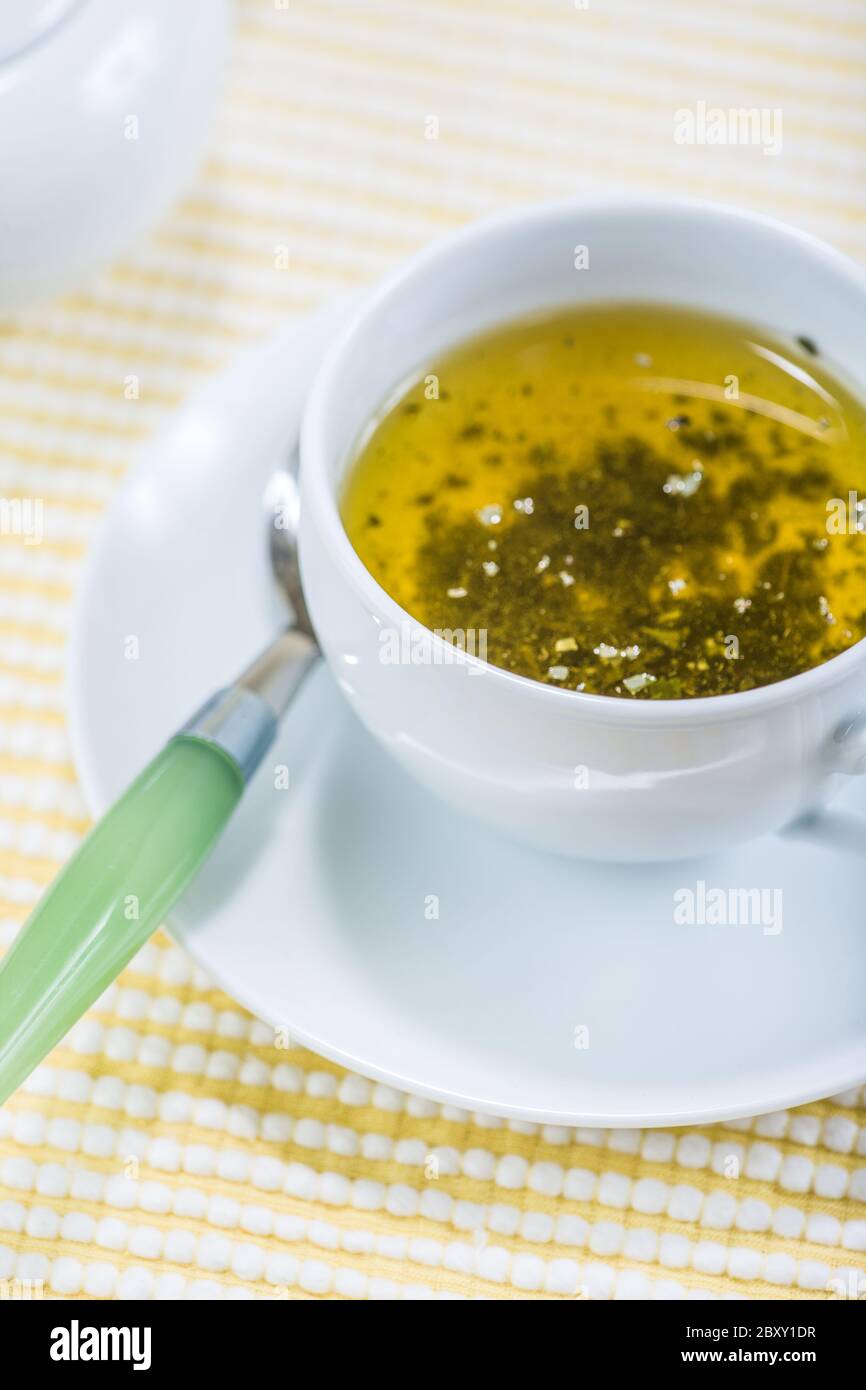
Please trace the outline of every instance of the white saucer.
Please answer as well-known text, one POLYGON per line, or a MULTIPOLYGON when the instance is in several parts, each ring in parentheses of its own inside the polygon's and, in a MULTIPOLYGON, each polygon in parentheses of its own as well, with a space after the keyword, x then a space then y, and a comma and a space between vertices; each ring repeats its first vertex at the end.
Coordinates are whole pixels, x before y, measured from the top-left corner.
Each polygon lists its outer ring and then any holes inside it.
MULTIPOLYGON (((716 860, 639 868, 580 864, 523 850, 458 817, 413 784, 362 732, 325 668, 312 678, 213 859, 172 917, 172 929, 213 978, 263 1019, 288 1028, 301 1043, 360 1072, 465 1108, 554 1123, 607 1126, 697 1123, 781 1108, 844 1090, 866 1078, 866 822, 856 818, 866 787, 852 785, 832 819, 809 837, 768 839, 716 860), (674 924, 673 892, 702 880, 712 887, 782 888, 784 930, 772 936, 757 926, 683 926, 674 924), (273 765, 291 768, 291 789, 274 790, 273 765), (428 920, 430 896, 439 897, 439 920, 428 920)), ((100 813, 169 734, 210 691, 233 676, 269 635, 282 614, 267 568, 261 495, 265 481, 294 438, 304 391, 340 315, 330 313, 288 329, 209 385, 148 448, 104 525, 79 602, 71 652, 71 723, 76 761, 90 806, 100 813), (140 659, 124 660, 124 638, 138 636, 140 659)))

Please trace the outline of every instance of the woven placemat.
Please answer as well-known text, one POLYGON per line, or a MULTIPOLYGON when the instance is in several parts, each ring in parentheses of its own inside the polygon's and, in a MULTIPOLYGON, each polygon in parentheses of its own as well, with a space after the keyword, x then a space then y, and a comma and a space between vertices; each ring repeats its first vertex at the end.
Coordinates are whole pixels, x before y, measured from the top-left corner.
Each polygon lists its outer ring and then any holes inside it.
MULTIPOLYGON (((866 15, 858 2, 639 0, 294 0, 248 0, 240 5, 226 99, 205 170, 174 215, 141 247, 69 298, 0 323, 0 486, 5 496, 43 498, 45 541, 37 547, 0 535, 0 933, 5 944, 88 825, 66 741, 62 671, 72 592, 102 512, 139 444, 196 385, 252 338, 375 277, 442 231, 492 209, 569 193, 634 190, 705 195, 777 214, 866 257, 866 210, 860 197, 866 160, 866 15), (757 107, 767 112, 765 138, 749 145, 679 144, 674 132, 682 114, 757 107), (142 383, 138 400, 124 398, 130 373, 142 383)), ((577 1131, 476 1117, 374 1084, 299 1049, 275 1049, 273 1035, 207 982, 178 948, 160 935, 0 1115, 0 1297, 27 1290, 79 1298, 829 1297, 860 1290, 866 1277, 866 1114, 862 1089, 792 1112, 689 1132, 577 1131)))

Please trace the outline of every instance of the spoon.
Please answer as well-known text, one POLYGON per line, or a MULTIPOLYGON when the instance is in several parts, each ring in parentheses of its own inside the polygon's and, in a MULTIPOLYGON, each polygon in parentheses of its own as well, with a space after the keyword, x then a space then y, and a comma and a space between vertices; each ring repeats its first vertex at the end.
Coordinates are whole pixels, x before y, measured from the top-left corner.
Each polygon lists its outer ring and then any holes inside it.
POLYGON ((170 739, 90 832, 52 883, 19 932, 0 969, 0 1101, 1 1105, 116 977, 154 931, 206 860, 275 736, 279 722, 320 651, 302 592, 297 551, 299 504, 296 452, 288 469, 274 474, 264 495, 270 518, 270 556, 273 573, 291 608, 292 620, 232 684, 216 692, 170 739))

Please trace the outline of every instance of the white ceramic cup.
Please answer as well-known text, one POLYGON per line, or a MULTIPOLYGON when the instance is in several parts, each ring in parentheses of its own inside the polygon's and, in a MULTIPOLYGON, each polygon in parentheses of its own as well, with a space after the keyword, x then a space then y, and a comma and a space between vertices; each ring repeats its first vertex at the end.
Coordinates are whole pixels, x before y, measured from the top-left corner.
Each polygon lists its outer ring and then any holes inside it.
POLYGON ((389 597, 363 565, 343 528, 338 507, 341 486, 365 433, 403 386, 448 349, 492 326, 546 309, 597 302, 652 301, 713 311, 787 334, 808 334, 853 383, 866 389, 866 277, 852 262, 808 236, 759 215, 704 203, 652 201, 547 204, 470 226, 413 258, 362 305, 322 366, 308 403, 302 434, 302 574, 315 629, 346 696, 368 729, 421 782, 459 808, 510 835, 550 850, 599 859, 646 860, 678 858, 718 849, 780 828, 825 804, 846 775, 866 768, 866 640, 802 675, 745 692, 685 700, 630 700, 554 688, 488 665, 430 633, 389 597), (588 247, 590 270, 575 270, 575 247, 588 247))

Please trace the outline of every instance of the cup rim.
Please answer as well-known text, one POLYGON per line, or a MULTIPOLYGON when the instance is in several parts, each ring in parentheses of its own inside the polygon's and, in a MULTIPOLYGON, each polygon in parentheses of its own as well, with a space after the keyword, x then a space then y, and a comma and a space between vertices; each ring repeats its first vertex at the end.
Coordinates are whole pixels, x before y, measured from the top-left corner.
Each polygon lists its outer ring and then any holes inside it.
POLYGON ((673 216, 699 216, 761 226, 790 244, 802 246, 812 256, 846 274, 855 289, 866 297, 866 273, 851 258, 816 236, 771 216, 733 205, 699 198, 618 195, 603 197, 548 200, 471 221, 438 238, 400 264, 357 304, 345 326, 335 339, 317 373, 305 407, 301 431, 301 477, 304 500, 316 514, 327 550, 365 601, 393 625, 406 625, 441 653, 444 661, 481 670, 490 680, 520 697, 537 701, 551 711, 630 725, 698 723, 749 717, 814 694, 839 682, 865 661, 866 637, 819 665, 767 685, 717 695, 666 699, 631 699, 552 686, 505 669, 455 647, 403 608, 374 578, 354 548, 340 517, 337 492, 327 479, 324 431, 344 364, 369 316, 399 293, 415 276, 425 274, 459 249, 516 228, 528 231, 548 218, 569 215, 602 216, 616 214, 632 217, 663 212, 673 216))

